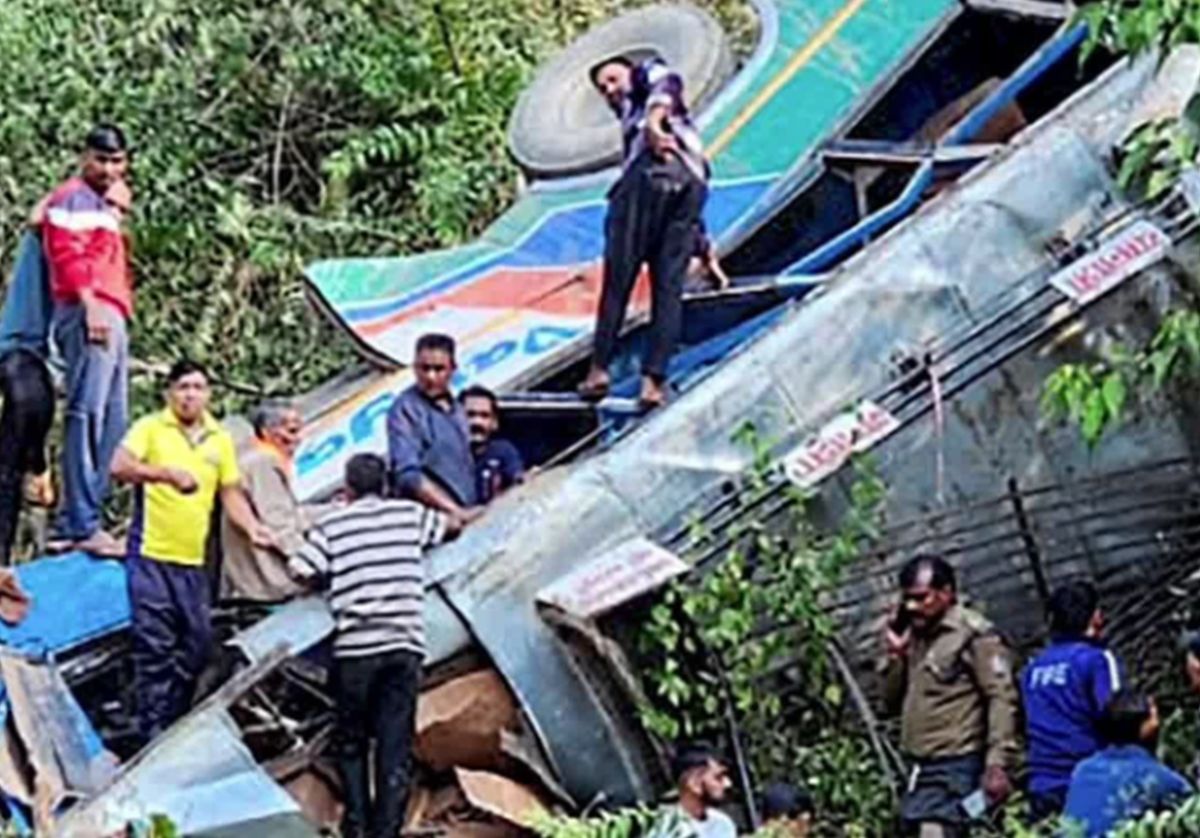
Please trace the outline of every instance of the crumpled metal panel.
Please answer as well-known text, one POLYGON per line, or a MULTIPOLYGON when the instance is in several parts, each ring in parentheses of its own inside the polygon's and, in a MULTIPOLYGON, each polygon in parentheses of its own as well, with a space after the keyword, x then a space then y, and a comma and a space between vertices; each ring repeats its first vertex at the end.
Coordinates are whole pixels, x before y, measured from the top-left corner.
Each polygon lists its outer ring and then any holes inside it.
POLYGON ((265 618, 239 633, 229 641, 228 645, 239 648, 251 663, 264 659, 281 645, 285 645, 294 656, 315 645, 334 630, 335 622, 324 597, 310 596, 287 603, 265 618))
MULTIPOLYGON (((301 831, 291 831, 290 836, 317 836, 318 832, 297 819, 299 808, 295 801, 261 769, 240 738, 237 726, 224 708, 212 706, 181 721, 163 736, 137 765, 124 772, 104 794, 72 810, 60 823, 57 834, 66 838, 88 838, 115 833, 128 823, 167 813, 183 835, 207 835, 233 827, 248 829, 249 825, 281 818, 297 824, 301 831)), ((260 834, 251 830, 240 834, 260 834)))
MULTIPOLYGON (((316 645, 335 630, 335 622, 327 601, 323 596, 308 596, 283 605, 271 614, 230 639, 229 645, 238 648, 250 662, 261 661, 281 644, 285 644, 294 656, 316 645)), ((446 659, 472 642, 467 628, 446 602, 437 590, 429 590, 426 595, 424 620, 430 627, 430 643, 427 654, 434 661, 446 659)))
MULTIPOLYGON (((987 164, 843 267, 828 285, 609 450, 507 494, 457 542, 433 554, 434 576, 457 611, 464 615, 520 699, 570 793, 583 801, 602 791, 619 798, 646 791, 647 767, 639 762, 623 719, 615 717, 595 690, 586 688, 565 647, 534 611, 535 593, 573 568, 633 535, 668 535, 721 496, 750 464, 750 451, 731 436, 746 421, 782 453, 854 401, 889 383, 894 355, 919 349, 928 339, 967 327, 1003 302, 1003 290, 1032 270, 1053 268, 1046 246, 1056 233, 1071 233, 1120 203, 1101 161, 1127 124, 1128 112, 1152 74, 1153 61, 1120 65, 1022 137, 995 162, 987 164)), ((884 445, 881 456, 906 475, 915 449, 929 450, 931 423, 925 422, 884 445)), ((920 458, 921 480, 892 483, 909 497, 931 497, 932 470, 927 453, 920 458)))
POLYGON ((116 758, 104 749, 103 743, 57 670, 49 665, 30 661, 12 655, 0 655, 0 670, 17 733, 23 741, 36 773, 53 775, 52 782, 64 796, 93 793, 110 780, 115 773, 116 758))

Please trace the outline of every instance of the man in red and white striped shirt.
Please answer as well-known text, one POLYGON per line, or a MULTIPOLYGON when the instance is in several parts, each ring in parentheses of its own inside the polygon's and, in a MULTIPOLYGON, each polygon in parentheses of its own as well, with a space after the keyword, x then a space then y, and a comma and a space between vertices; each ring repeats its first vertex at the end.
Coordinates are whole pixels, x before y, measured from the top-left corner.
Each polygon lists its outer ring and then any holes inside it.
POLYGON ((80 549, 102 555, 121 555, 123 546, 101 528, 101 507, 108 490, 109 465, 127 426, 128 352, 127 322, 132 314, 132 286, 126 245, 120 224, 125 207, 113 206, 110 195, 128 191, 112 189, 125 178, 130 150, 123 132, 112 124, 99 124, 86 137, 80 172, 55 189, 45 203, 42 232, 53 301, 52 333, 67 367, 67 397, 63 459, 64 497, 56 527, 60 547, 80 549))

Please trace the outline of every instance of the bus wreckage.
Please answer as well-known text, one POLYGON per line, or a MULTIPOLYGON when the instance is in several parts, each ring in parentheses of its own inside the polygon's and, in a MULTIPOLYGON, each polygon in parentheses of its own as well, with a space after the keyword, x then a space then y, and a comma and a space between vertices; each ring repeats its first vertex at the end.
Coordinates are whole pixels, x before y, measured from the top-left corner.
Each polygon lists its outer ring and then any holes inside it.
MULTIPOLYGON (((523 104, 514 116, 514 153, 533 179, 517 204, 469 248, 408 258, 320 263, 308 272, 315 302, 361 346, 371 363, 309 396, 298 486, 308 499, 327 495, 349 453, 383 448, 382 413, 409 378, 403 365, 414 334, 436 327, 461 339, 465 382, 479 380, 498 390, 513 438, 540 473, 500 498, 459 540, 430 554, 426 621, 430 647, 417 724, 418 780, 407 826, 423 834, 511 834, 538 808, 575 809, 653 799, 664 784, 661 752, 637 720, 638 680, 611 628, 668 580, 709 567, 720 555, 690 537, 688 523, 698 515, 719 531, 747 517, 768 520, 785 485, 820 489, 815 509, 833 517, 845 504, 845 462, 869 449, 889 490, 889 526, 881 558, 857 567, 831 602, 849 655, 844 677, 866 684, 894 553, 936 539, 1019 642, 1035 639, 1046 581, 1085 567, 1120 595, 1141 596, 1149 579, 1184 584, 1195 570, 1194 502, 1199 492, 1185 405, 1140 419, 1095 453, 1039 416, 1040 381, 1062 361, 1091 356, 1113 338, 1146 333, 1196 271, 1200 173, 1188 170, 1153 204, 1132 203, 1114 183, 1114 149, 1140 123, 1184 113, 1200 86, 1200 51, 1116 63, 1099 55, 1080 63, 1081 30, 1050 0, 855 0, 847 3, 759 0, 759 44, 736 72, 706 15, 670 6, 667 24, 619 19, 586 36, 546 68, 555 77, 636 32, 670 31, 680 13, 721 48, 703 68, 665 37, 660 52, 706 76, 695 93, 716 174, 707 219, 735 286, 688 297, 684 346, 669 371, 676 398, 644 418, 628 409, 634 375, 596 408, 571 395, 587 361, 604 190, 612 178, 613 136, 563 149, 534 148, 522 136, 523 104), (749 421, 771 445, 777 472, 755 504, 738 499, 753 454, 732 438, 749 421), (1174 499, 1150 518, 1119 499, 1157 491, 1174 499)), ((333 721, 321 646, 333 623, 320 598, 264 609, 223 602, 216 613, 222 647, 196 708, 138 753, 128 753, 129 612, 122 564, 74 554, 16 568, 33 607, 20 625, 0 628, 1 793, 14 826, 56 836, 111 835, 164 814, 186 835, 315 835, 338 821, 338 788, 324 756, 333 721), (70 600, 69 613, 38 605, 70 600)), ((622 341, 632 357, 646 316, 643 295, 622 341)))

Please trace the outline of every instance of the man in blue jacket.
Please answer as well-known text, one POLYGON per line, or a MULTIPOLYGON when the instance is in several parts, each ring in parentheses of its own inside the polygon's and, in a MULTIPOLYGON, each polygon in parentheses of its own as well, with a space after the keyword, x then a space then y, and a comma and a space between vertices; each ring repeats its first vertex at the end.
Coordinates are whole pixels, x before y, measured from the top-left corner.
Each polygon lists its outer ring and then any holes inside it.
POLYGON ((1065 834, 1097 838, 1108 835, 1124 823, 1140 818, 1147 813, 1170 810, 1189 798, 1195 791, 1181 775, 1159 762, 1153 754, 1159 729, 1159 719, 1154 700, 1133 690, 1121 689, 1109 701, 1101 722, 1101 731, 1109 745, 1078 764, 1072 776, 1063 814, 1068 825, 1065 834))
POLYGON ((1026 667, 1021 680, 1028 752, 1029 788, 1032 814, 1038 821, 1061 811, 1074 768, 1082 760, 1094 754, 1104 745, 1099 724, 1111 696, 1122 687, 1122 668, 1114 655, 1102 642, 1103 618, 1096 589, 1090 583, 1079 581, 1062 586, 1053 593, 1049 605, 1051 644, 1026 667))

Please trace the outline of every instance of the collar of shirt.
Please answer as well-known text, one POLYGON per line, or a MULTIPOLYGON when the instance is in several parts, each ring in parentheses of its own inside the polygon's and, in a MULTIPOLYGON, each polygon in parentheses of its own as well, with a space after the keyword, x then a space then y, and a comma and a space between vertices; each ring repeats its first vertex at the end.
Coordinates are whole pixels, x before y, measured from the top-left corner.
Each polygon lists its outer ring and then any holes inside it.
POLYGON ((220 425, 212 415, 206 411, 202 414, 198 422, 191 426, 185 426, 169 406, 161 412, 160 420, 164 424, 176 428, 194 445, 200 444, 210 436, 220 430, 220 425))
POLYGON ((1156 758, 1143 746, 1134 744, 1110 745, 1099 752, 1098 756, 1111 761, 1146 761, 1157 762, 1156 758))
POLYGON ((457 404, 451 393, 447 392, 444 396, 438 397, 431 397, 418 387, 416 389, 418 395, 436 409, 444 413, 453 414, 457 404))
POLYGON ((271 441, 255 437, 253 441, 253 447, 271 460, 288 483, 292 482, 294 461, 290 455, 271 441))
POLYGON ((1094 647, 1102 650, 1107 648, 1107 643, 1101 638, 1067 635, 1052 635, 1050 641, 1050 646, 1066 646, 1076 644, 1081 644, 1094 647))
POLYGON ((269 440, 262 439, 256 437, 253 441, 254 448, 271 457, 282 467, 286 470, 290 468, 293 460, 291 456, 278 446, 269 440))
POLYGON ((960 604, 952 605, 934 627, 929 636, 930 641, 941 635, 963 631, 968 628, 960 604))

